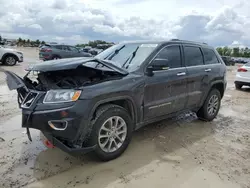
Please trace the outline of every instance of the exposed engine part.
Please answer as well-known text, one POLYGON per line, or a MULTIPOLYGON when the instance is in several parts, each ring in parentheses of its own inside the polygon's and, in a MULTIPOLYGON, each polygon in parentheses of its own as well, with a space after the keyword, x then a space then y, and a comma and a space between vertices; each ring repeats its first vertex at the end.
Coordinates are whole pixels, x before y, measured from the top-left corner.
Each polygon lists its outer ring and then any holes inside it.
POLYGON ((50 89, 67 89, 78 88, 87 85, 89 85, 104 81, 115 78, 120 77, 120 75, 115 72, 109 71, 104 71, 96 69, 94 69, 86 67, 78 67, 77 69, 63 70, 59 71, 43 72, 38 73, 36 80, 31 80, 28 76, 23 79, 30 89, 35 89, 43 91, 46 91, 50 89))

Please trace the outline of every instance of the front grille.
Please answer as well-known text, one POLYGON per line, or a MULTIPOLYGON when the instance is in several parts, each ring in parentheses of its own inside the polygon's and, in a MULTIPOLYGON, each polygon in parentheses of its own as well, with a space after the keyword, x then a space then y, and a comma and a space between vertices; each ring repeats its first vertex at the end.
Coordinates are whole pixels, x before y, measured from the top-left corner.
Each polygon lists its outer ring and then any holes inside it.
POLYGON ((32 104, 38 95, 38 93, 32 92, 30 92, 30 94, 29 92, 23 101, 21 107, 23 108, 27 108, 31 107, 32 104))

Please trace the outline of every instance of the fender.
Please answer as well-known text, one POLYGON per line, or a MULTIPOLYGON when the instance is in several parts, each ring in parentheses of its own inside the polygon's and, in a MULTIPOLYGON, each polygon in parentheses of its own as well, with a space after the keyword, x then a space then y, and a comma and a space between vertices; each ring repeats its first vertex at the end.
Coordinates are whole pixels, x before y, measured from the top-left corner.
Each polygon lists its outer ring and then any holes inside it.
POLYGON ((138 118, 137 115, 136 105, 132 97, 131 97, 127 95, 123 95, 125 96, 114 97, 101 100, 96 103, 95 104, 92 109, 89 116, 89 121, 91 121, 91 119, 94 113, 99 106, 103 104, 119 100, 129 100, 131 102, 132 106, 132 115, 135 114, 134 117, 132 117, 136 125, 136 123, 138 118))
MULTIPOLYGON (((214 85, 219 84, 223 84, 223 88, 224 86, 223 90, 225 91, 225 83, 221 80, 217 80, 212 82, 211 81, 209 89, 205 92, 201 101, 201 105, 199 106, 202 106, 208 95, 211 89, 211 87, 212 89, 214 85)), ((222 95, 221 97, 223 97, 222 95)))
POLYGON ((84 142, 88 140, 91 132, 93 124, 92 126, 91 120, 93 116, 94 113, 99 106, 103 104, 119 100, 128 100, 131 102, 132 106, 132 115, 135 114, 134 117, 132 117, 134 121, 134 129, 136 128, 137 116, 136 106, 134 101, 132 97, 125 95, 123 96, 107 98, 102 100, 100 100, 93 105, 92 109, 89 114, 88 117, 87 121, 84 123, 87 123, 87 126, 82 125, 78 134, 75 141, 80 143, 84 142))

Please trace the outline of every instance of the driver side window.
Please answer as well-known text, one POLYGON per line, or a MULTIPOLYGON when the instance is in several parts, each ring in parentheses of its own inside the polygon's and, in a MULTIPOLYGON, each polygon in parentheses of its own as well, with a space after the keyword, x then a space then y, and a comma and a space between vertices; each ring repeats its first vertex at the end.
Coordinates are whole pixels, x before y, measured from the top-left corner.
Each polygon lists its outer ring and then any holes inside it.
POLYGON ((162 49, 158 54, 153 61, 152 66, 156 65, 156 67, 158 63, 165 68, 169 69, 174 68, 178 68, 182 66, 181 63, 181 55, 180 46, 178 45, 172 45, 174 46, 169 46, 162 49))

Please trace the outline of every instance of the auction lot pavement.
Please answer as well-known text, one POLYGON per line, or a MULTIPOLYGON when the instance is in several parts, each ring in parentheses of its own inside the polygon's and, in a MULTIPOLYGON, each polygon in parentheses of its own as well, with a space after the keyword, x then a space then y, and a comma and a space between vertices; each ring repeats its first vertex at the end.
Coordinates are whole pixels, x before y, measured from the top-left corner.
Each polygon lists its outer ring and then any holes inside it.
MULTIPOLYGON (((104 163, 93 159, 91 155, 74 157, 58 149, 46 149, 40 141, 39 131, 31 130, 33 141, 29 141, 25 132, 21 127, 21 114, 16 101, 16 92, 8 90, 4 80, 5 76, 0 71, 0 178, 0 188, 16 187, 47 188, 85 187, 98 188, 102 187, 113 188, 136 188, 140 187, 147 188, 157 187, 180 188, 250 188, 250 89, 235 90, 233 82, 237 67, 229 67, 227 76, 228 84, 227 90, 223 99, 221 109, 216 119, 211 122, 203 122, 197 119, 191 114, 184 114, 172 119, 149 125, 134 133, 133 140, 123 155, 119 159, 104 163)), ((38 49, 24 48, 24 62, 13 67, 0 66, 1 67, 15 72, 20 75, 25 75, 24 67, 31 63, 38 63, 38 49)))

